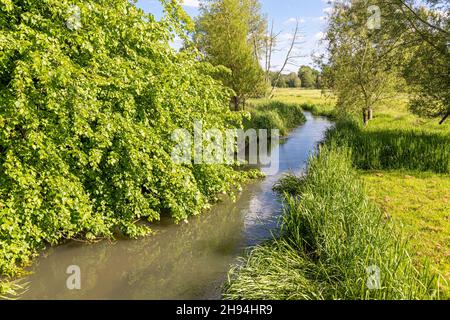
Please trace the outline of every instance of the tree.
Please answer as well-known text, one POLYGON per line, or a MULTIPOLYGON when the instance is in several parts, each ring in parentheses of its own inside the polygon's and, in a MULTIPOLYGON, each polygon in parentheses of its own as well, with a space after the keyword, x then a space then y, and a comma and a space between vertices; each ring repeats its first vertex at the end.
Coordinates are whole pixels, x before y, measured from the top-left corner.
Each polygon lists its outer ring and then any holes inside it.
POLYGON ((270 72, 270 81, 271 85, 280 88, 300 88, 301 86, 301 81, 298 76, 297 73, 293 72, 288 74, 283 74, 279 75, 278 72, 270 72))
POLYGON ((204 59, 216 66, 225 66, 230 72, 225 71, 217 76, 223 83, 234 91, 233 103, 235 110, 239 110, 241 104, 246 98, 256 95, 265 89, 264 73, 259 63, 258 58, 261 52, 266 28, 266 20, 260 13, 260 6, 258 1, 254 0, 209 0, 201 3, 194 40, 199 49, 204 53, 204 59))
POLYGON ((291 88, 300 88, 302 84, 301 80, 298 76, 297 73, 293 72, 287 76, 290 89, 291 88))
POLYGON ((337 94, 338 100, 337 107, 343 113, 362 113, 364 125, 368 123, 373 116, 374 109, 382 101, 393 96, 398 88, 402 84, 397 63, 393 58, 394 52, 390 49, 392 45, 392 38, 367 26, 367 5, 361 1, 352 1, 350 5, 336 1, 329 19, 329 24, 326 36, 328 43, 328 62, 325 75, 328 77, 327 84, 337 94))
POLYGON ((69 0, 42 0, 38 1, 0 1, 0 231, 0 277, 17 275, 19 264, 28 264, 30 255, 46 245, 74 238, 91 240, 97 237, 112 237, 119 232, 132 238, 149 233, 148 225, 135 223, 140 219, 151 222, 159 220, 162 213, 178 222, 200 213, 209 201, 222 192, 232 193, 243 176, 228 165, 198 165, 194 163, 178 164, 170 155, 177 143, 170 138, 176 129, 185 128, 193 134, 193 123, 202 118, 204 128, 217 128, 223 132, 242 121, 241 115, 231 112, 229 107, 230 91, 210 76, 218 70, 208 63, 197 60, 198 53, 191 44, 178 53, 169 45, 175 34, 188 39, 187 30, 193 23, 175 0, 162 0, 166 14, 159 20, 139 9, 129 0, 76 1, 77 7, 69 0))
POLYGON ((401 39, 398 46, 391 49, 396 52, 396 59, 403 62, 402 67, 403 76, 408 84, 411 96, 410 105, 411 111, 421 116, 434 117, 440 117, 442 124, 450 115, 450 53, 448 49, 448 42, 450 35, 450 29, 448 9, 448 0, 427 0, 425 6, 423 1, 383 0, 379 3, 385 12, 386 27, 382 31, 393 38, 401 39))
MULTIPOLYGON (((278 84, 279 81, 282 76, 285 69, 288 65, 292 65, 296 66, 296 60, 302 56, 297 52, 298 47, 301 43, 301 36, 298 19, 296 22, 296 26, 292 35, 290 42, 283 64, 281 68, 278 72, 273 83, 272 88, 269 95, 269 99, 273 98, 273 93, 278 84)), ((271 59, 272 53, 271 51, 269 56, 271 59)), ((269 66, 271 65, 271 61, 269 59, 269 66)), ((272 38, 272 31, 271 36, 272 38)))
MULTIPOLYGON (((355 0, 344 2, 336 2, 334 6, 336 12, 343 13, 341 17, 331 15, 330 24, 327 36, 330 46, 328 51, 335 79, 331 81, 336 89, 343 83, 342 78, 359 69, 360 76, 351 80, 360 86, 362 91, 366 92, 367 100, 374 100, 363 79, 372 74, 371 79, 382 82, 379 87, 370 85, 375 91, 380 91, 385 84, 387 89, 392 88, 393 80, 397 77, 397 83, 404 82, 403 90, 408 90, 410 97, 410 110, 420 116, 435 117, 440 117, 442 124, 450 115, 450 54, 448 48, 448 41, 450 34, 448 7, 448 0, 430 0, 426 1, 412 0, 372 0, 369 5, 364 2, 355 0), (337 74, 338 64, 342 67, 345 63, 345 59, 337 63, 339 55, 347 56, 347 60, 354 64, 355 69, 339 70, 345 74, 337 74), (361 64, 363 56, 365 65, 370 73, 365 73, 361 64)), ((340 88, 344 91, 348 91, 354 87, 351 82, 347 82, 348 88, 340 88)), ((325 80, 330 83, 330 78, 325 80)))
POLYGON ((298 77, 301 79, 302 87, 305 88, 311 89, 312 88, 318 88, 317 84, 318 78, 320 74, 318 71, 308 66, 301 66, 298 73, 298 77))

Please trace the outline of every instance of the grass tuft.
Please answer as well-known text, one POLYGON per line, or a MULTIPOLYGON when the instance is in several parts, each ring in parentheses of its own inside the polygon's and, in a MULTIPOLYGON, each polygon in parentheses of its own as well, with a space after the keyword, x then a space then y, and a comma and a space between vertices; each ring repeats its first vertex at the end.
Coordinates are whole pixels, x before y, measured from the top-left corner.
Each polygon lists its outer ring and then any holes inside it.
POLYGON ((369 200, 363 183, 352 166, 352 156, 348 149, 341 149, 322 147, 320 154, 311 158, 306 178, 300 179, 289 177, 278 185, 278 191, 287 191, 284 195, 285 202, 281 237, 270 242, 257 247, 231 271, 225 289, 224 298, 229 299, 423 299, 433 299, 439 297, 435 289, 436 279, 426 266, 419 271, 415 268, 407 251, 406 243, 389 222, 385 220, 380 210, 369 200), (375 290, 368 285, 371 278, 367 268, 372 267, 380 268, 380 287, 375 290))

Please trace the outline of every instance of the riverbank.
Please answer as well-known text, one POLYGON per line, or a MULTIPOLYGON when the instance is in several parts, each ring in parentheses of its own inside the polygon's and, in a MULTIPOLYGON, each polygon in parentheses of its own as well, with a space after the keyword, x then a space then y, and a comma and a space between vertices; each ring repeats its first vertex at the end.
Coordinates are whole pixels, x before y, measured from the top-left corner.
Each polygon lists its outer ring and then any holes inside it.
POLYGON ((244 120, 244 130, 255 129, 255 130, 262 129, 278 129, 281 136, 286 136, 295 128, 305 123, 306 119, 303 113, 303 107, 299 104, 278 101, 264 100, 257 103, 251 103, 247 106, 246 110, 250 113, 250 117, 244 120))
MULTIPOLYGON (((385 109, 381 108, 367 128, 360 128, 351 124, 340 123, 328 135, 325 150, 311 160, 310 169, 305 179, 293 177, 285 180, 277 189, 282 192, 290 192, 290 196, 285 197, 284 219, 281 236, 266 244, 255 248, 233 268, 224 292, 224 297, 230 299, 392 299, 418 298, 422 299, 441 298, 446 296, 446 278, 448 281, 449 248, 444 239, 450 229, 448 216, 439 204, 446 205, 446 184, 426 184, 420 192, 393 192, 391 206, 386 208, 380 188, 403 188, 403 180, 398 178, 392 179, 393 169, 402 170, 409 169, 412 175, 424 175, 423 171, 440 172, 442 179, 448 179, 446 160, 448 156, 448 124, 439 127, 430 120, 419 119, 409 114, 402 103, 397 103, 395 108, 389 108, 393 104, 387 104, 385 109), (380 268, 382 290, 370 290, 367 285, 369 261, 384 257, 376 266, 380 268), (426 206, 430 192, 434 194, 439 202, 434 206, 426 206), (372 232, 384 238, 387 246, 378 245, 372 247, 378 238, 373 236, 372 232), (413 209, 406 210, 397 201, 416 203, 413 209), (359 251, 358 242, 369 248, 369 252, 359 251), (356 169, 379 169, 377 173, 369 171, 357 173, 356 169), (352 243, 347 242, 355 233, 361 235, 352 243), (354 214, 367 219, 357 220, 357 226, 352 218, 354 214), (382 222, 374 224, 372 220, 379 216, 382 222), (369 183, 374 175, 378 178, 375 183, 369 183), (334 242, 342 244, 339 249, 333 246, 334 242), (342 164, 340 176, 335 170, 342 164), (417 237, 417 230, 421 231, 422 238, 417 237), (380 175, 391 178, 386 180, 380 179, 380 175), (401 224, 412 224, 408 229, 401 224), (390 174, 385 174, 387 169, 391 169, 390 174), (347 194, 347 188, 354 196, 347 194), (396 262, 400 268, 393 268, 396 262), (371 187, 367 191, 366 182, 371 187), (332 157, 333 163, 326 160, 332 157)), ((300 90, 283 97, 301 95, 300 90)))
POLYGON ((336 116, 334 105, 335 105, 336 101, 335 97, 331 93, 326 91, 307 89, 291 89, 277 88, 272 99, 254 99, 249 102, 255 105, 263 105, 274 101, 287 104, 301 106, 301 110, 310 112, 316 116, 323 116, 334 120, 336 116))
MULTIPOLYGON (((67 241, 63 244, 48 246, 30 266, 25 269, 32 274, 11 284, 3 283, 3 293, 13 298, 15 293, 27 292, 21 298, 40 299, 46 298, 65 299, 128 299, 132 298, 149 299, 184 299, 219 298, 221 285, 225 279, 228 267, 245 246, 252 245, 270 237, 270 228, 275 228, 273 213, 278 211, 278 202, 272 191, 272 178, 249 180, 236 195, 236 201, 224 195, 219 202, 198 216, 189 218, 177 225, 167 216, 162 216, 162 221, 151 223, 152 235, 136 240, 128 240, 92 242, 67 241), (79 265, 83 276, 83 290, 75 292, 67 290, 64 285, 67 277, 66 268, 71 265, 79 265), (124 273, 139 281, 123 279, 124 273)), ((277 104, 276 109, 263 106, 258 111, 261 115, 266 111, 279 114, 285 128, 289 128, 290 136, 280 148, 280 173, 296 168, 307 160, 309 154, 330 125, 328 121, 309 118, 309 122, 299 109, 290 109, 286 104, 277 104)))
POLYGON ((436 297, 433 287, 433 277, 428 271, 415 269, 406 249, 406 244, 394 230, 392 225, 383 218, 379 209, 370 202, 357 172, 353 169, 349 150, 323 147, 317 156, 311 159, 308 170, 305 177, 290 177, 283 180, 276 186, 276 190, 283 194, 284 204, 281 236, 273 241, 254 248, 245 259, 231 271, 230 279, 225 288, 224 298, 229 299, 345 299, 430 299, 436 297))

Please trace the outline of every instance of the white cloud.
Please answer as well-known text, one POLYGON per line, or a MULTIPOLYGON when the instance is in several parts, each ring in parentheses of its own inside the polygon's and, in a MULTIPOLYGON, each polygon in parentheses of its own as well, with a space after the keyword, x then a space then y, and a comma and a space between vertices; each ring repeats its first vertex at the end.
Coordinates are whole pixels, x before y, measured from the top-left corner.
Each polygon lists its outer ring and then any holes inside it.
POLYGON ((333 7, 327 7, 322 11, 326 14, 331 14, 333 10, 333 7))
POLYGON ((283 33, 279 35, 278 40, 281 41, 291 41, 294 35, 291 33, 283 33))
POLYGON ((298 21, 299 24, 302 24, 306 22, 305 19, 301 19, 293 18, 294 17, 290 18, 283 23, 286 24, 294 24, 298 21))
POLYGON ((197 7, 195 8, 199 7, 199 0, 183 0, 183 4, 184 6, 193 7, 197 7))
POLYGON ((323 40, 325 36, 325 33, 323 32, 319 32, 315 34, 315 38, 318 40, 323 40))

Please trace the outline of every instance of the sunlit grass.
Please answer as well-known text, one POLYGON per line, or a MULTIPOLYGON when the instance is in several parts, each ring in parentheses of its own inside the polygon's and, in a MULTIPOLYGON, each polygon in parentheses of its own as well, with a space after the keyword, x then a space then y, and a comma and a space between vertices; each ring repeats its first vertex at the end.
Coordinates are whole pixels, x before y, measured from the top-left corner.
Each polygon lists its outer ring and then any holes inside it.
POLYGON ((446 288, 447 294, 450 298, 450 209, 450 176, 424 172, 390 171, 377 171, 371 172, 363 171, 362 176, 366 184, 371 199, 376 202, 383 212, 386 218, 391 219, 408 238, 408 247, 414 258, 415 263, 419 266, 425 259, 429 259, 433 269, 441 274, 446 281, 441 281, 441 285, 446 288))
POLYGON ((266 99, 253 99, 249 102, 254 105, 266 104, 272 101, 277 101, 290 104, 300 105, 304 111, 310 111, 315 115, 328 116, 333 117, 334 115, 335 98, 328 92, 325 93, 320 90, 314 90, 277 88, 275 91, 272 100, 266 99))
POLYGON ((338 147, 350 147, 354 165, 358 168, 368 170, 382 170, 403 169, 425 171, 432 171, 438 173, 450 173, 450 134, 448 133, 417 129, 410 128, 406 129, 395 128, 385 125, 372 126, 371 128, 364 128, 351 121, 339 121, 334 129, 327 133, 327 144, 334 145, 338 147))
POLYGON ((392 130, 398 129, 403 130, 423 131, 431 133, 437 133, 450 134, 450 120, 439 126, 439 119, 427 119, 416 116, 410 113, 408 109, 408 100, 406 96, 402 95, 398 95, 396 98, 385 101, 376 109, 375 108, 374 119, 369 124, 365 130, 374 131, 388 128, 392 130))

